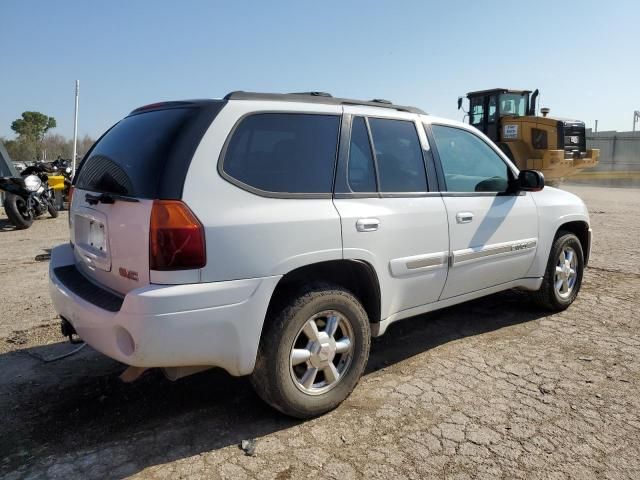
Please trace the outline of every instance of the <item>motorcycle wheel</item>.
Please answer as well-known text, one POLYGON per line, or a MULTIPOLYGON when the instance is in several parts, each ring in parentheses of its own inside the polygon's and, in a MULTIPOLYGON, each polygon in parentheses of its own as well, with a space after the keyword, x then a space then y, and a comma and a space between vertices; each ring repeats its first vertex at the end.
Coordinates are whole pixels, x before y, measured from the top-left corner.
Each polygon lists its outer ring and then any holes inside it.
POLYGON ((52 218, 57 218, 59 214, 58 210, 54 202, 54 198, 51 198, 48 202, 48 212, 52 218))
POLYGON ((28 229, 32 224, 34 219, 32 214, 28 209, 26 201, 21 197, 17 195, 9 193, 5 193, 4 208, 9 221, 18 229, 28 229))

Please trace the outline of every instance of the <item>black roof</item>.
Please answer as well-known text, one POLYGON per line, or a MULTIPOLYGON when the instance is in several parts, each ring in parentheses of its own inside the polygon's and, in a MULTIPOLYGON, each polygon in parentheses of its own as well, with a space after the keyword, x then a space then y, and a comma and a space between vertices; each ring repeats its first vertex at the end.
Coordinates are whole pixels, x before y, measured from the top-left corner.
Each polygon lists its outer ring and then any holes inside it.
POLYGON ((522 94, 531 93, 531 90, 521 90, 501 88, 492 89, 477 91, 467 93, 467 97, 483 96, 488 94, 492 94, 511 93, 522 94))
POLYGON ((349 99, 334 97, 330 94, 325 92, 310 92, 288 93, 284 94, 278 93, 261 93, 253 92, 235 91, 228 94, 223 98, 226 100, 261 100, 282 101, 312 103, 335 105, 350 105, 369 106, 392 109, 400 111, 421 114, 427 113, 417 107, 396 105, 387 100, 379 99, 375 99, 368 101, 349 99))

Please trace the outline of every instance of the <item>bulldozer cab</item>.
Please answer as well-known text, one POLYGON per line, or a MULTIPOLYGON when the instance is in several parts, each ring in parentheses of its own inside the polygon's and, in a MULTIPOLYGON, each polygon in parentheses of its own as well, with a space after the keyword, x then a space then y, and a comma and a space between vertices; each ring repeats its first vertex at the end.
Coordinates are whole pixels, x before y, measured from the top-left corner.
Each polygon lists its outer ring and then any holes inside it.
MULTIPOLYGON (((556 184, 564 178, 575 174, 581 170, 598 165, 599 149, 587 148, 585 125, 583 121, 548 117, 549 109, 541 109, 542 116, 536 116, 536 106, 538 91, 495 88, 493 89, 470 92, 465 96, 469 101, 469 110, 464 112, 468 122, 482 132, 520 169, 533 169, 542 171, 548 183, 552 182, 556 184)), ((458 97, 458 109, 462 109, 464 97, 458 97)))
MULTIPOLYGON (((505 116, 520 116, 533 115, 535 110, 534 99, 530 104, 531 91, 525 90, 493 89, 481 91, 470 92, 466 95, 469 100, 469 123, 477 128, 490 138, 494 143, 500 141, 499 137, 500 133, 500 119, 505 116)), ((462 108, 462 103, 463 97, 458 98, 458 109, 462 108)))

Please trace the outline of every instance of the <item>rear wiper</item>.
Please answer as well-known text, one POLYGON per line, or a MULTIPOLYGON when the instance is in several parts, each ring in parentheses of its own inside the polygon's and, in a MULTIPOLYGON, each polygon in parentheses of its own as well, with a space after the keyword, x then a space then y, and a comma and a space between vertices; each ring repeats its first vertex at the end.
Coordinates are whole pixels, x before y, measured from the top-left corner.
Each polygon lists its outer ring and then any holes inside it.
POLYGON ((113 204, 116 200, 128 202, 139 202, 139 200, 134 198, 122 196, 120 195, 103 193, 99 195, 93 195, 88 192, 85 196, 85 200, 88 204, 92 205, 96 205, 98 203, 109 204, 113 204))

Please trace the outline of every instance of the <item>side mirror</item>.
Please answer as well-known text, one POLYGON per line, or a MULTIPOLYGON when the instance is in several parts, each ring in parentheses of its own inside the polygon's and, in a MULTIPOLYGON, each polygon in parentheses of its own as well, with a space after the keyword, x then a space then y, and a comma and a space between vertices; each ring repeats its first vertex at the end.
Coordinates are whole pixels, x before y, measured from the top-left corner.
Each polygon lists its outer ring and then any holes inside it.
POLYGON ((545 183, 544 176, 541 171, 533 170, 521 170, 518 177, 518 191, 529 191, 533 192, 543 190, 545 183))
POLYGON ((459 111, 462 107, 463 97, 459 97, 457 102, 458 108, 459 111))

